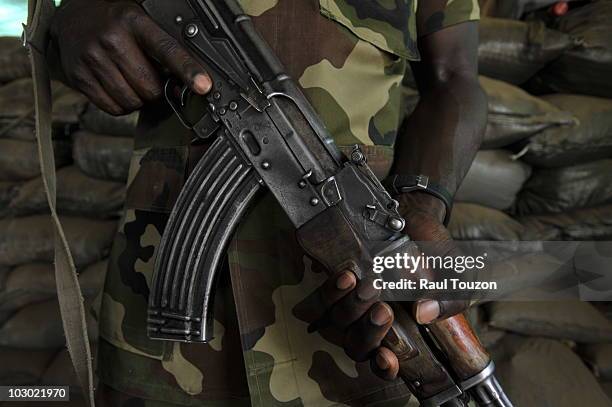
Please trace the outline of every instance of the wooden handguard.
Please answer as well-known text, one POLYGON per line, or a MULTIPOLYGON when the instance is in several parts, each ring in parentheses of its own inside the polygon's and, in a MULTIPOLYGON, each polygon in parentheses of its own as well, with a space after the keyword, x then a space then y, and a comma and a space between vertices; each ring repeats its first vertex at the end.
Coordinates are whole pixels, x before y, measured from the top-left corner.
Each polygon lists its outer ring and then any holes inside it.
POLYGON ((428 326, 448 360, 448 364, 461 381, 467 380, 483 371, 489 364, 491 360, 488 353, 477 337, 470 324, 463 315, 458 315, 428 326))

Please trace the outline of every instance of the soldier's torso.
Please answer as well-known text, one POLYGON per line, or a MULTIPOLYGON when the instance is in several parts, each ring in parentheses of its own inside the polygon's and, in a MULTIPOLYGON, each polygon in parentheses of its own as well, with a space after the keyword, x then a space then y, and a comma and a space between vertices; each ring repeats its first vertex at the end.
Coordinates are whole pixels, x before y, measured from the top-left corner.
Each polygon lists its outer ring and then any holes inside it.
MULTIPOLYGON (((200 152, 190 145, 192 136, 163 104, 143 110, 129 177, 126 214, 112 253, 111 263, 102 305, 101 327, 104 355, 100 362, 102 380, 116 388, 122 387, 152 399, 169 400, 194 405, 205 400, 222 400, 243 397, 250 391, 252 403, 262 405, 288 404, 293 405, 366 404, 377 400, 402 399, 407 395, 404 385, 380 381, 371 374, 368 364, 351 362, 339 346, 316 334, 308 334, 298 311, 305 297, 325 280, 325 274, 312 265, 296 244, 292 228, 276 204, 268 197, 256 206, 237 234, 228 251, 233 291, 228 281, 217 291, 222 295, 216 306, 218 339, 207 345, 181 345, 149 341, 146 336, 146 304, 156 251, 169 213, 190 168, 200 158, 200 152), (131 375, 121 369, 112 370, 119 364, 132 365, 131 375)), ((372 164, 381 176, 389 168, 400 118, 401 82, 408 60, 418 58, 416 43, 415 3, 411 0, 239 0, 262 35, 275 51, 291 76, 299 83, 339 146, 364 145, 372 164)))

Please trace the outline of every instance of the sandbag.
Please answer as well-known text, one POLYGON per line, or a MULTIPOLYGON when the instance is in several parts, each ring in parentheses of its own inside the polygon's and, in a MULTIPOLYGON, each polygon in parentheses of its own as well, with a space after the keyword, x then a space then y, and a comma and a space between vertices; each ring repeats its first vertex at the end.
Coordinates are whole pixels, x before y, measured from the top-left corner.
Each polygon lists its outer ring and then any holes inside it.
MULTIPOLYGON (((19 181, 32 179, 40 175, 40 170, 38 158, 38 148, 36 142, 30 141, 24 141, 9 139, 0 139, 0 181, 19 181)), ((56 165, 59 167, 65 165, 71 161, 71 145, 65 140, 58 140, 54 142, 56 165)))
MULTIPOLYGON (((56 297, 56 287, 53 263, 34 263, 19 266, 8 272, 4 278, 0 278, 0 313, 8 314, 30 304, 51 299, 56 297)), ((78 274, 82 292, 85 297, 92 297, 98 294, 102 289, 106 273, 108 261, 102 261, 88 267, 78 274)))
POLYGON ((501 211, 474 204, 466 203, 455 203, 449 225, 449 230, 454 239, 462 240, 503 241, 514 241, 519 240, 524 231, 522 225, 501 211))
POLYGON ((478 152, 472 165, 456 194, 454 201, 474 203, 496 209, 504 210, 509 208, 513 203, 519 190, 530 175, 532 169, 527 165, 511 158, 511 153, 503 150, 487 150, 478 152))
POLYGON ((557 92, 584 94, 612 98, 612 82, 609 77, 612 70, 612 9, 612 2, 606 1, 596 1, 572 10, 557 20, 556 27, 561 31, 580 39, 581 45, 565 51, 562 56, 550 64, 539 76, 540 81, 550 89, 557 92))
POLYGON ((542 99, 533 96, 513 85, 500 81, 481 76, 480 82, 488 97, 488 119, 486 132, 483 141, 482 148, 489 149, 503 147, 529 137, 546 129, 576 123, 572 113, 565 111, 542 99))
POLYGON ((56 288, 53 265, 42 263, 35 263, 17 267, 11 271, 0 285, 0 309, 3 313, 17 310, 29 304, 51 299, 56 295, 56 288))
MULTIPOLYGON (((125 187, 123 183, 92 178, 84 174, 75 166, 61 168, 57 173, 57 207, 60 214, 83 215, 91 217, 108 217, 118 215, 123 205, 125 198, 125 187)), ((44 192, 42 178, 36 178, 20 187, 7 206, 6 212, 14 216, 20 216, 46 212, 48 208, 46 197, 44 192)))
POLYGON ((99 295, 102 291, 104 284, 108 267, 108 258, 86 267, 79 275, 79 282, 84 296, 89 298, 99 295))
MULTIPOLYGON (((511 19, 519 19, 527 13, 539 10, 553 5, 553 4, 558 3, 558 0, 515 0, 511 1, 503 0, 480 0, 479 2, 482 16, 497 17, 511 19)), ((564 0, 567 2, 580 1, 578 0, 564 0)))
MULTIPOLYGON (((0 87, 0 130, 11 120, 18 118, 25 118, 31 122, 33 121, 34 107, 33 83, 31 78, 23 78, 0 87)), ((52 83, 53 107, 52 117, 53 122, 66 124, 71 123, 77 123, 80 115, 87 103, 87 99, 81 94, 54 80, 52 83)))
POLYGON ((6 209, 10 203, 15 197, 18 193, 20 188, 20 184, 15 182, 0 181, 0 217, 4 217, 6 213, 6 209))
POLYGON ((573 166, 549 169, 538 169, 527 182, 518 197, 515 207, 515 212, 522 215, 534 214, 557 213, 575 209, 592 207, 612 202, 612 158, 573 166))
POLYGON ((564 110, 571 111, 578 120, 574 125, 548 129, 529 139, 523 160, 535 166, 542 167, 558 167, 587 162, 605 158, 612 157, 612 100, 595 97, 577 95, 557 94, 543 97, 543 99, 564 110))
POLYGON ((0 37, 0 83, 10 82, 16 79, 29 77, 31 71, 29 58, 26 49, 23 45, 21 38, 17 37, 0 37))
MULTIPOLYGON (((18 311, 0 327, 0 346, 13 347, 18 347, 24 349, 45 349, 58 348, 65 345, 65 341, 61 317, 59 307, 57 300, 51 300, 28 305, 18 311)), ((97 325, 89 313, 87 313, 88 331, 92 341, 97 340, 97 325)), ((90 305, 86 303, 86 309, 89 309, 90 305)))
MULTIPOLYGON (((60 383, 65 386, 69 386, 71 392, 74 393, 80 391, 80 385, 77 378, 67 349, 61 349, 50 362, 47 368, 42 375, 41 380, 41 384, 51 386, 56 385, 60 383)), ((92 351, 92 355, 96 355, 96 343, 90 344, 92 351)))
POLYGON ((612 382, 600 382, 600 385, 605 394, 612 400, 612 382))
POLYGON ((571 349, 565 344, 554 340, 542 338, 524 338, 510 335, 503 339, 501 344, 504 348, 504 355, 495 359, 496 367, 496 375, 508 396, 516 407, 574 407, 578 406, 599 407, 610 407, 611 403, 592 374, 571 349))
MULTIPOLYGON (((54 234, 50 218, 47 214, 13 219, 5 219, 0 221, 0 228, 3 232, 0 236, 0 265, 11 266, 39 262, 52 262, 54 257, 54 234)), ((78 217, 62 217, 62 223, 77 267, 85 266, 106 258, 117 227, 117 222, 87 219, 78 217)))
MULTIPOLYGON (((482 145, 482 149, 492 149, 504 147, 529 137, 548 128, 574 124, 576 120, 570 112, 564 111, 540 98, 534 97, 518 87, 501 81, 481 76, 480 83, 488 98, 488 121, 482 145)), ((403 109, 407 115, 411 114, 419 100, 419 95, 416 90, 408 86, 403 86, 403 109)))
MULTIPOLYGON (((0 347, 0 378, 0 385, 4 386, 9 385, 36 385, 40 380, 50 362, 52 362, 58 351, 57 349, 39 350, 27 350, 15 348, 0 347)), ((56 386, 62 383, 55 383, 56 386)))
POLYGON ((594 208, 580 209, 562 213, 545 215, 533 215, 521 217, 517 219, 524 227, 522 237, 523 240, 580 240, 584 241, 593 240, 604 240, 612 238, 612 205, 605 205, 594 208))
POLYGON ((577 42, 569 35, 552 29, 548 29, 542 21, 531 21, 527 22, 495 18, 482 18, 479 25, 480 42, 478 51, 479 55, 479 72, 483 75, 515 84, 523 84, 551 61, 557 58, 565 51, 575 46, 577 42))
POLYGON ((75 134, 74 138, 73 154, 75 162, 79 169, 88 175, 95 178, 112 180, 125 181, 128 175, 131 156, 133 149, 133 139, 124 137, 115 137, 97 134, 84 131, 80 131, 75 134))
POLYGON ((601 344, 593 344, 580 346, 578 352, 581 357, 592 370, 597 377, 601 380, 608 381, 612 380, 612 343, 603 343, 601 344))
POLYGON ((113 116, 103 111, 94 105, 90 103, 81 116, 81 124, 84 129, 94 133, 103 134, 111 136, 128 137, 134 137, 137 125, 139 114, 136 112, 126 115, 120 116, 113 116))
POLYGON ((539 302, 498 302, 490 304, 488 308, 491 326, 524 335, 570 340, 581 343, 603 343, 612 341, 612 323, 588 302, 574 301, 567 301, 547 302, 541 301, 539 302))

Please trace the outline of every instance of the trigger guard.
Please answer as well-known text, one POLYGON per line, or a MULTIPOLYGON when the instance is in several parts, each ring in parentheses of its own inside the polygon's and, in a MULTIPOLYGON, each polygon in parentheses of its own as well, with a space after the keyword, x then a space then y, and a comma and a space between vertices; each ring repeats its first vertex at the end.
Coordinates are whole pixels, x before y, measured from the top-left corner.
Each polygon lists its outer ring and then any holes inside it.
POLYGON ((175 78, 171 77, 166 82, 164 88, 164 94, 167 101, 177 116, 184 127, 191 130, 195 127, 185 116, 182 111, 186 104, 187 98, 190 94, 191 90, 188 86, 183 84, 175 78), (180 86, 181 89, 178 96, 178 102, 176 99, 176 94, 172 91, 180 86))

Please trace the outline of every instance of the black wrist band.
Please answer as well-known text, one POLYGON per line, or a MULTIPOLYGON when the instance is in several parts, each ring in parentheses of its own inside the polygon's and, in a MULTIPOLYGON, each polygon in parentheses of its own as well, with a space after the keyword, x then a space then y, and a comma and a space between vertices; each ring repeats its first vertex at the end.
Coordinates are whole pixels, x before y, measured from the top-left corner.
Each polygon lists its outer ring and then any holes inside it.
POLYGON ((438 184, 429 180, 428 176, 420 175, 404 175, 396 174, 388 176, 383 182, 383 184, 392 195, 397 195, 410 192, 418 191, 430 194, 443 202, 446 210, 443 224, 447 226, 451 215, 453 200, 452 196, 445 188, 438 184))

